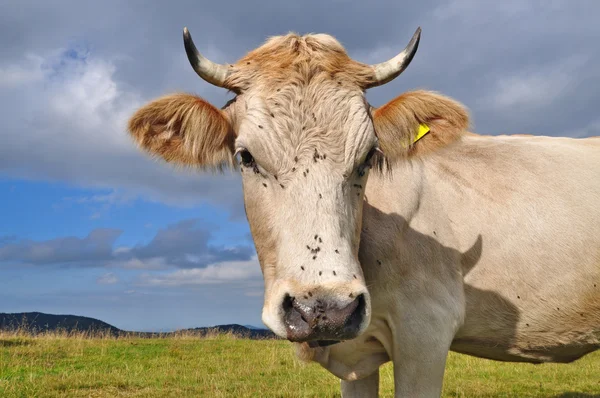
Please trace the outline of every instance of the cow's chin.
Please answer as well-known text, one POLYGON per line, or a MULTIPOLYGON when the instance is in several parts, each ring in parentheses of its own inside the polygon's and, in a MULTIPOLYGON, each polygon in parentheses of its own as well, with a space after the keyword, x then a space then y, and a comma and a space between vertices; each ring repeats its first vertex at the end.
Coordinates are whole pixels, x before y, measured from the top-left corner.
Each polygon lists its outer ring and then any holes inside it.
POLYGON ((323 345, 355 338, 364 332, 370 323, 370 296, 364 284, 357 280, 348 280, 309 286, 283 281, 271 284, 271 289, 266 291, 262 317, 263 323, 277 335, 293 342, 314 342, 318 345, 323 345))

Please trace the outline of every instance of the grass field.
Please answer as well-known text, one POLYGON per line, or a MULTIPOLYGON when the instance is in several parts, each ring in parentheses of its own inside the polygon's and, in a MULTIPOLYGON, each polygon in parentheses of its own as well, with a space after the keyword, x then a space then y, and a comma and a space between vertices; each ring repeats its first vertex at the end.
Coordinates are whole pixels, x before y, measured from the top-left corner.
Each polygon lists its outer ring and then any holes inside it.
MULTIPOLYGON (((18 334, 0 334, 0 397, 245 397, 339 397, 339 380, 316 364, 304 364, 295 359, 293 346, 286 341, 272 340, 248 340, 225 335, 216 335, 200 338, 184 335, 171 338, 136 338, 88 337, 82 334, 69 336, 60 333, 35 337, 18 334)), ((573 364, 563 365, 553 364, 535 365, 502 363, 483 360, 457 354, 450 354, 445 380, 443 396, 448 397, 600 397, 600 352, 586 356, 573 364)), ((391 363, 382 367, 380 396, 387 397, 393 396, 393 380, 391 363)))

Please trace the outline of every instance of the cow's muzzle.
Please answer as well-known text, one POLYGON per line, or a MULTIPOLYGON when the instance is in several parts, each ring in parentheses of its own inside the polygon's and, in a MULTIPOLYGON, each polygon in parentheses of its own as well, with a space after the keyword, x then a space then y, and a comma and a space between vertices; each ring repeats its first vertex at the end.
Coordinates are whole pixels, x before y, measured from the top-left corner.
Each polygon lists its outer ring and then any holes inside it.
POLYGON ((318 341, 338 341, 351 339, 357 337, 362 323, 366 314, 366 304, 364 295, 360 294, 351 303, 341 305, 337 302, 309 298, 304 300, 286 295, 283 302, 284 320, 288 340, 295 342, 318 341))

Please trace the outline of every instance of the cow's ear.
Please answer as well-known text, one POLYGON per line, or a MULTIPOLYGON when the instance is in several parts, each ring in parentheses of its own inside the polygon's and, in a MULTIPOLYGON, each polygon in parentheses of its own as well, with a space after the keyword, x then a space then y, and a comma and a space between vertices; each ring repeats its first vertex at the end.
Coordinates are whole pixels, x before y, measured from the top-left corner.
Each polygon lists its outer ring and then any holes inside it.
POLYGON ((230 123, 223 112, 201 98, 188 94, 178 93, 159 98, 147 104, 135 112, 128 122, 128 131, 142 149, 169 162, 181 165, 199 167, 205 169, 221 169, 225 167, 234 167, 234 143, 235 137, 230 123))
POLYGON ((415 91, 405 93, 372 112, 374 125, 380 146, 388 162, 392 163, 400 159, 413 156, 420 156, 435 151, 456 141, 467 129, 469 125, 469 113, 463 105, 449 98, 434 92, 424 91, 415 91))

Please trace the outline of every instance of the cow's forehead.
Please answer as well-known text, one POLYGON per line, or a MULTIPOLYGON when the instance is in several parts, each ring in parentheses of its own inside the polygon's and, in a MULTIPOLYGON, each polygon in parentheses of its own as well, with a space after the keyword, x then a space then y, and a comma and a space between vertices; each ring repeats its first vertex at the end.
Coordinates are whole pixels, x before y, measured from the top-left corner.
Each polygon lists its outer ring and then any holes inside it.
POLYGON ((291 33, 286 35, 273 37, 269 39, 261 46, 250 52, 233 65, 233 73, 228 77, 227 86, 237 87, 242 90, 262 85, 264 90, 274 89, 284 84, 307 84, 316 76, 323 78, 324 75, 342 85, 359 90, 374 79, 372 68, 368 65, 355 61, 349 57, 344 48, 335 38, 326 34, 314 34, 301 36, 297 34, 291 33))
POLYGON ((271 162, 275 165, 284 160, 281 156, 287 155, 288 160, 294 157, 328 156, 333 163, 350 165, 374 144, 376 140, 368 105, 362 92, 344 88, 332 82, 317 78, 306 86, 294 85, 287 85, 267 95, 247 94, 237 108, 243 108, 237 144, 248 149, 256 156, 263 158, 272 157, 271 162))

